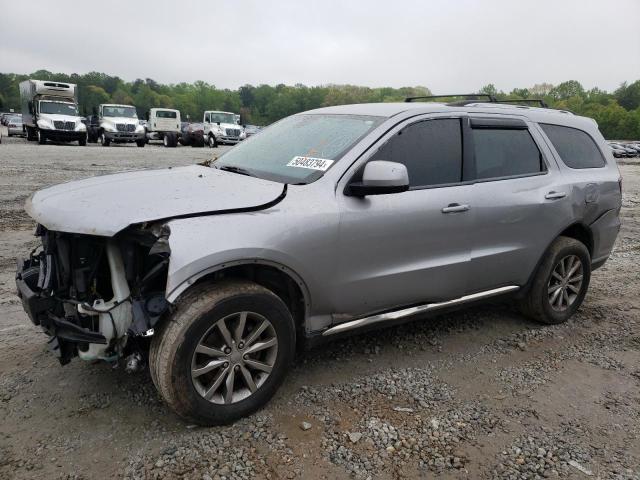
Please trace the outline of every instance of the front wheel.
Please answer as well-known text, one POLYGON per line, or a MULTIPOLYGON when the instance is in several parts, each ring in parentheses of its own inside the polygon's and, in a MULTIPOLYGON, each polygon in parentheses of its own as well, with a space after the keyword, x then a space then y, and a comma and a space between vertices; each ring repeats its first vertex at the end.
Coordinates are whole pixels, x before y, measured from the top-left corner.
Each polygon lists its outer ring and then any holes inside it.
POLYGON ((159 392, 169 406, 184 419, 203 425, 217 425, 230 423, 259 409, 272 397, 284 379, 295 352, 295 330, 291 314, 282 300, 269 290, 254 283, 242 281, 233 281, 214 284, 203 284, 195 287, 179 301, 175 310, 153 337, 149 358, 151 376, 159 392))
POLYGON ((137 147, 144 148, 147 142, 147 140, 146 139, 142 139, 140 140, 136 140, 136 143, 137 147))
POLYGON ((46 137, 44 133, 39 129, 38 129, 36 134, 37 136, 38 143, 43 146, 46 142, 46 137))
POLYGON ((86 135, 80 138, 79 138, 78 142, 79 146, 86 146, 87 142, 87 137, 86 135))
POLYGON ((208 137, 208 144, 209 148, 214 148, 218 146, 217 140, 216 139, 214 135, 210 134, 208 137))
POLYGON ((566 321, 575 313, 582 303, 589 286, 591 271, 591 258, 587 247, 579 241, 568 237, 559 237, 552 243, 536 272, 527 295, 521 302, 521 308, 524 314, 536 321, 549 324, 558 324, 566 321))
POLYGON ((111 142, 109 138, 106 136, 104 132, 100 134, 100 144, 105 147, 107 147, 109 146, 111 142))

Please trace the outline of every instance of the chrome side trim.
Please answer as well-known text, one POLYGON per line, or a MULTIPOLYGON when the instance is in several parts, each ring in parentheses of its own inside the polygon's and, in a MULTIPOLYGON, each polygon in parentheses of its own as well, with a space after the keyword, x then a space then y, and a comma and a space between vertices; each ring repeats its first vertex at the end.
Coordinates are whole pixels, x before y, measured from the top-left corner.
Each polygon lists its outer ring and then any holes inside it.
POLYGON ((322 335, 327 336, 369 325, 376 323, 404 318, 422 312, 435 310, 468 302, 498 295, 518 290, 521 287, 515 286, 506 286, 498 288, 468 295, 444 302, 420 305, 358 319, 339 324, 324 331, 322 335))

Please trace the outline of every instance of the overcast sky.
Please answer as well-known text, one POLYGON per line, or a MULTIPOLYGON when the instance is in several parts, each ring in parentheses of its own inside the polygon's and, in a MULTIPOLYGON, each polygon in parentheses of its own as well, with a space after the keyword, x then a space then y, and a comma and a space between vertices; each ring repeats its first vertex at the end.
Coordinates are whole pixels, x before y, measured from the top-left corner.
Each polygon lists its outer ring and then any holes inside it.
POLYGON ((54 72, 77 73, 100 71, 129 80, 148 77, 163 83, 203 80, 219 87, 235 88, 244 84, 307 84, 345 83, 372 86, 427 86, 435 93, 463 93, 476 90, 489 82, 506 91, 543 82, 557 83, 571 79, 579 80, 587 89, 596 86, 612 91, 623 81, 640 80, 640 0, 404 0, 388 1, 318 0, 151 1, 111 0, 100 2, 9 1, 3 1, 0 11, 0 72, 28 73, 43 68, 54 72))

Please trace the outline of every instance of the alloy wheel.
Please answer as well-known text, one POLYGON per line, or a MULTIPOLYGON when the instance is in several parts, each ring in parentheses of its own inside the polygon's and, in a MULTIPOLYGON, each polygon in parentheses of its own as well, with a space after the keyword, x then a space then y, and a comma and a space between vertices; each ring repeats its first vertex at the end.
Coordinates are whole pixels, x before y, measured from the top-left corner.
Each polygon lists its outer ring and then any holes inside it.
POLYGON ((200 339, 192 357, 191 376, 194 387, 201 396, 210 402, 217 404, 232 404, 247 398, 263 385, 271 373, 277 357, 278 341, 274 327, 268 319, 254 312, 243 311, 226 316, 218 320, 200 339))
POLYGON ((555 311, 564 311, 570 307, 576 300, 580 294, 583 282, 583 268, 582 263, 579 257, 575 255, 568 255, 559 260, 553 270, 548 283, 548 297, 550 305, 555 311))

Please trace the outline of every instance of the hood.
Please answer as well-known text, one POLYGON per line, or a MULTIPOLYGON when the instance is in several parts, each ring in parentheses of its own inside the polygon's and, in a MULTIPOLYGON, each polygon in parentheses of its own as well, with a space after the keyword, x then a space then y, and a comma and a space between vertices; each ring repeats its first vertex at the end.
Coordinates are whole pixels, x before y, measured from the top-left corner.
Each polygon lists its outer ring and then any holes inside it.
POLYGON ((104 236, 112 236, 132 224, 184 216, 195 216, 199 214, 212 214, 247 209, 265 208, 282 197, 285 187, 278 183, 198 165, 184 167, 131 172, 102 176, 61 184, 38 191, 27 200, 25 207, 28 214, 40 224, 53 231, 104 236))
POLYGON ((103 117, 101 121, 102 123, 115 124, 131 124, 138 125, 140 121, 136 118, 126 117, 103 117))
POLYGON ((40 119, 46 119, 52 121, 73 121, 77 123, 81 121, 83 117, 68 115, 56 114, 40 113, 39 116, 40 119))

